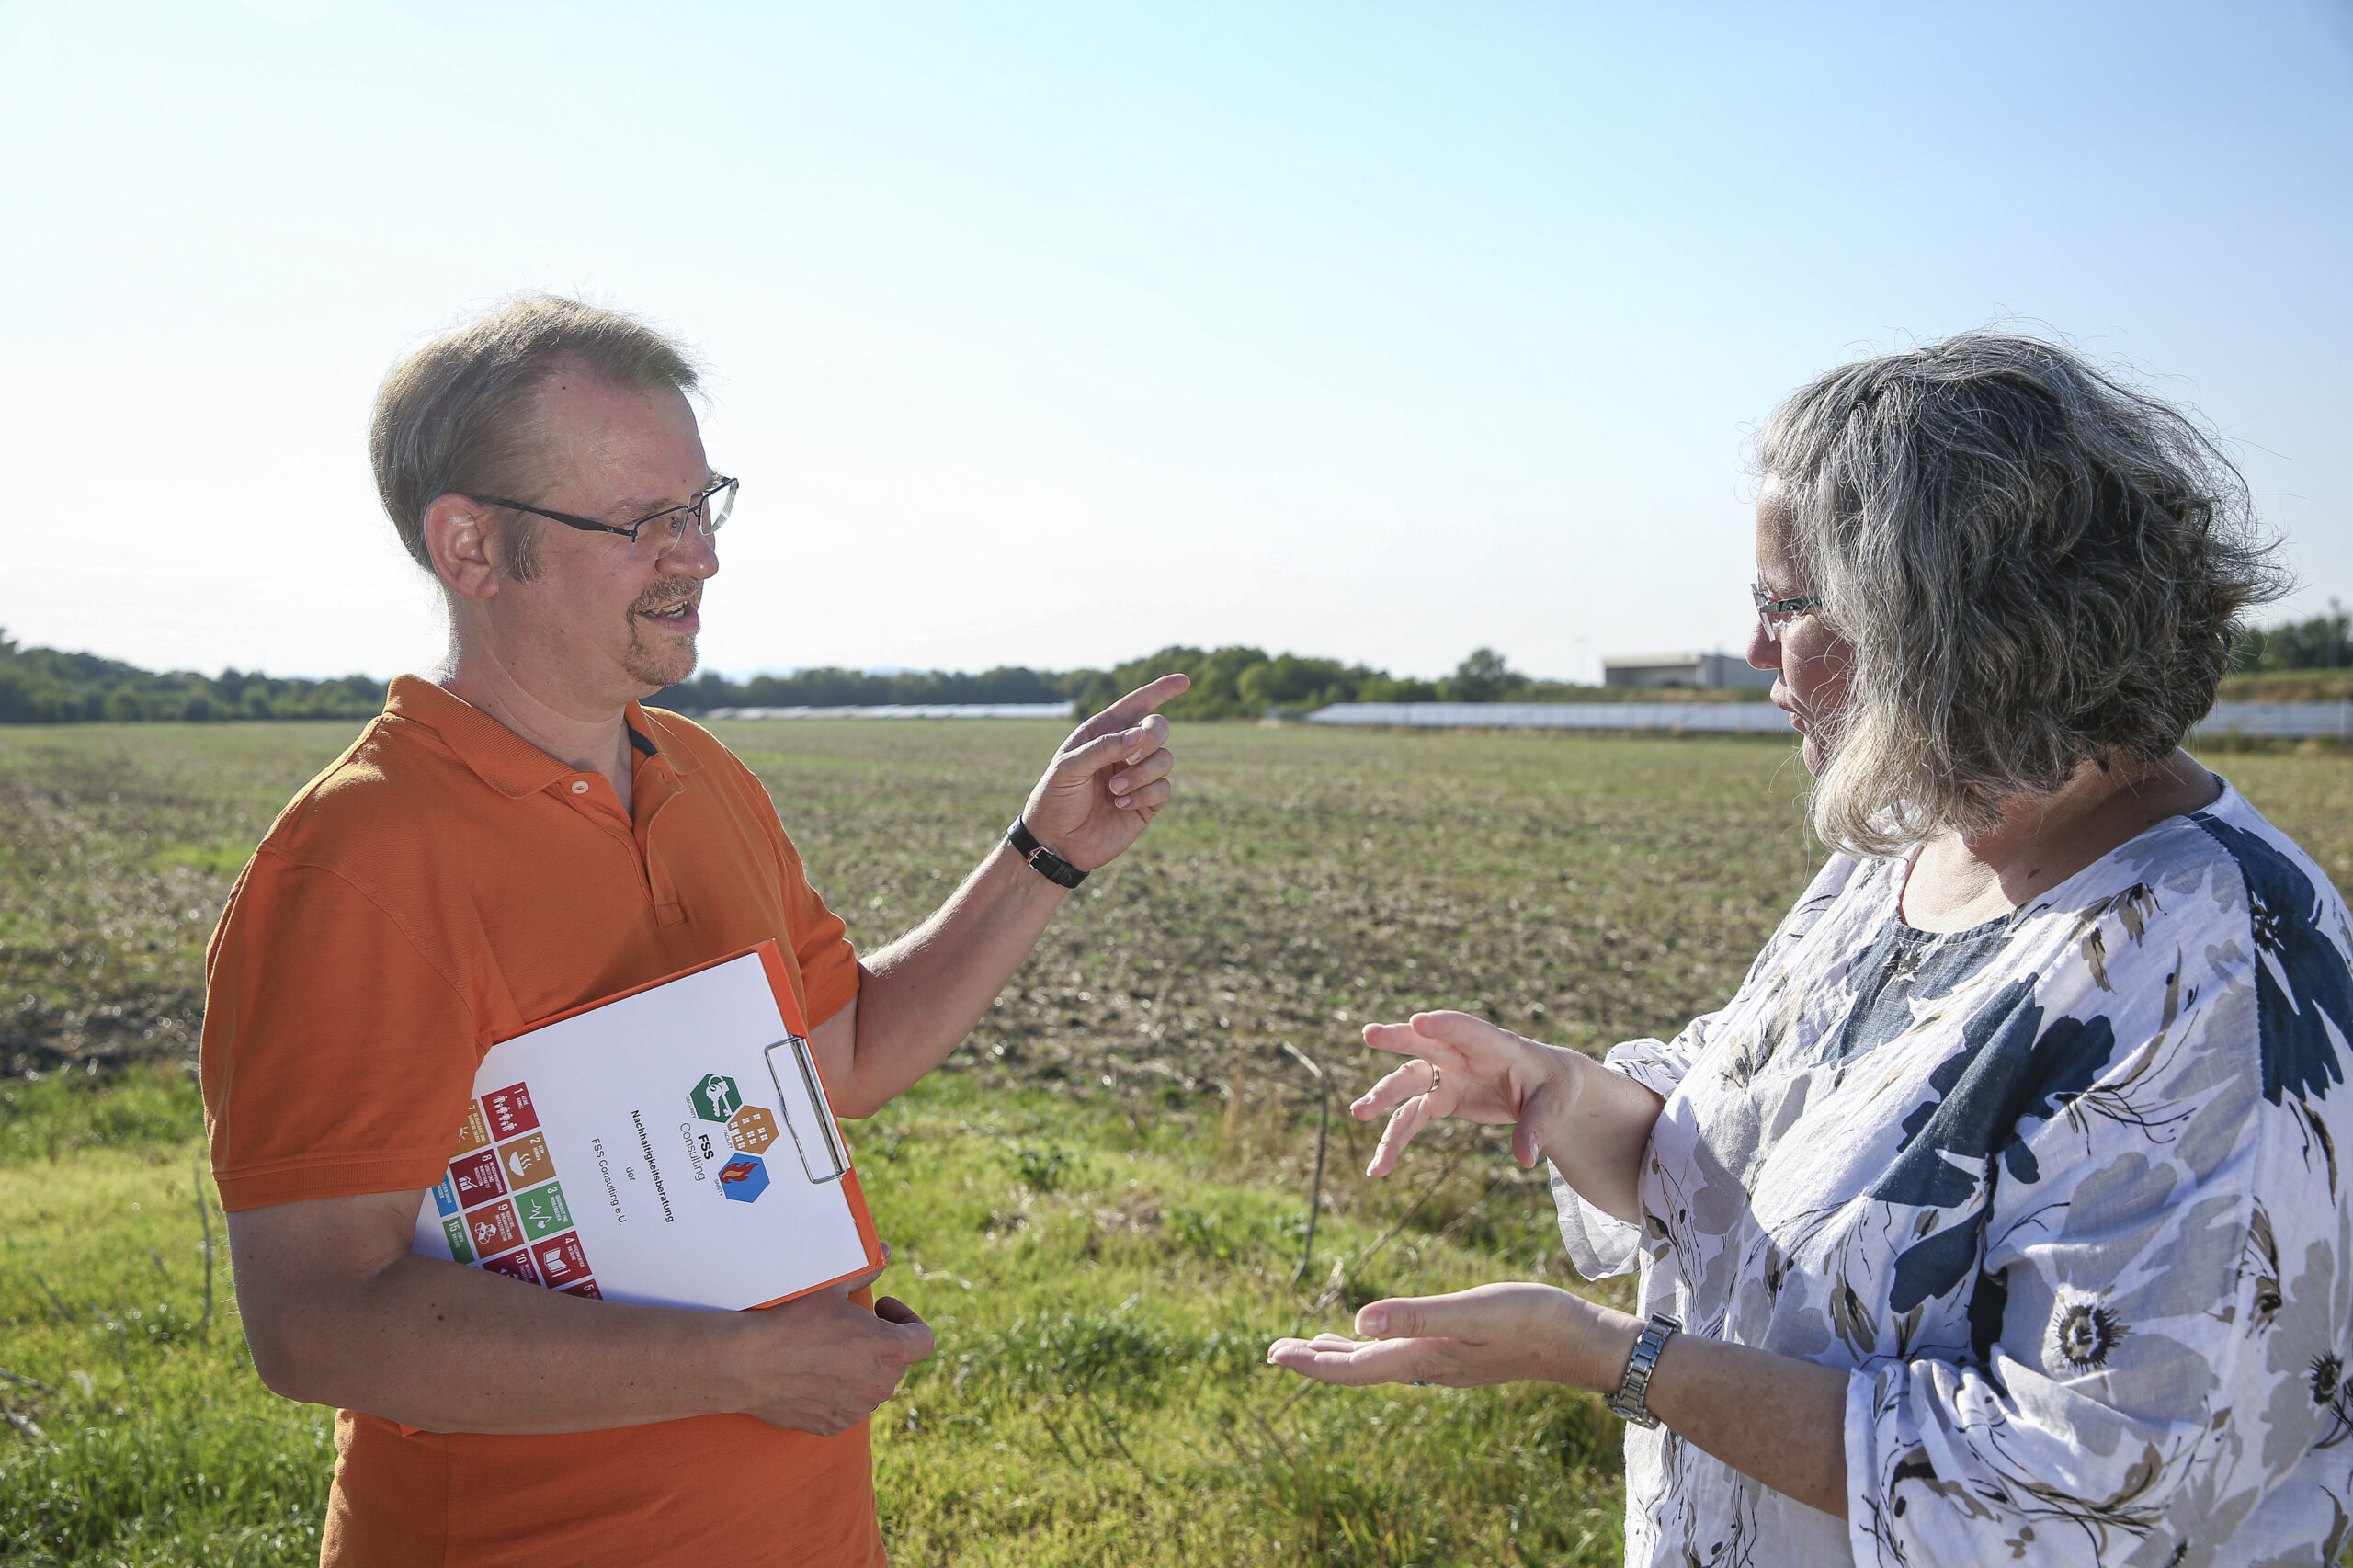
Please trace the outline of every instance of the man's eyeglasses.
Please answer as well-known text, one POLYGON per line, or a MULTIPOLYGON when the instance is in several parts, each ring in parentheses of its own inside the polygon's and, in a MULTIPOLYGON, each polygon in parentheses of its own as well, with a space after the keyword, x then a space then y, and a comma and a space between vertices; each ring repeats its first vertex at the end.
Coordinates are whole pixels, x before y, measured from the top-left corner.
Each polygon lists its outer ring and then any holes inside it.
POLYGON ((722 476, 685 505, 659 511, 621 528, 499 497, 468 495, 468 499, 539 517, 581 530, 620 535, 631 539, 632 561, 648 562, 661 559, 676 548, 690 525, 707 540, 723 525, 732 510, 740 481, 722 476))
POLYGON ((1778 642, 1783 626, 1788 620, 1820 608, 1824 601, 1818 595, 1775 598, 1761 583, 1752 584, 1752 595, 1765 636, 1768 642, 1778 642))

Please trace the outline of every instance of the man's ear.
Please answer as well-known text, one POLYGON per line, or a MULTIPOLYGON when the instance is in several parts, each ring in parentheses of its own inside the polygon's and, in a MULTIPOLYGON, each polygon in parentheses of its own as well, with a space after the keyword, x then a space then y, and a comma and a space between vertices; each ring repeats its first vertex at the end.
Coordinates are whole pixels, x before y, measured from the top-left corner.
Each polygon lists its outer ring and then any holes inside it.
POLYGON ((488 599, 497 595, 501 575, 497 554, 504 545, 489 507, 454 492, 436 498, 426 508, 422 535, 437 575, 450 594, 468 599, 488 599))

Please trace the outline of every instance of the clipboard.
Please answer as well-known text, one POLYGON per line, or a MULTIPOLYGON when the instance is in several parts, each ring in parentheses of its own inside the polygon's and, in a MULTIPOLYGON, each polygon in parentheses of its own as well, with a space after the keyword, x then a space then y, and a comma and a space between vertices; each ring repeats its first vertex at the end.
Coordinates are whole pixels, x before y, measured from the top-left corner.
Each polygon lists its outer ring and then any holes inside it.
POLYGON ((849 1175, 848 1159, 809 1043, 802 1036, 790 1034, 768 1047, 764 1054, 807 1181, 813 1183, 838 1181, 849 1175))
POLYGON ((579 1296, 657 1305, 733 1311, 775 1305, 881 1267, 882 1251, 776 944, 772 941, 549 1018, 494 1045, 482 1060, 453 1158, 420 1206, 412 1250, 579 1296))

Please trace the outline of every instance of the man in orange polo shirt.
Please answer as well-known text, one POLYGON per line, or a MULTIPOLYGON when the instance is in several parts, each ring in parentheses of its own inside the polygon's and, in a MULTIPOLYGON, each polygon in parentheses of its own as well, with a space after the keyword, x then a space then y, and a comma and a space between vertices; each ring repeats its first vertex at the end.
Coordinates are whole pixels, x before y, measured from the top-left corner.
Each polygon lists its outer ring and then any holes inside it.
POLYGON ((700 602, 737 483, 709 466, 688 398, 696 373, 674 345, 634 320, 563 300, 522 300, 426 345, 392 370, 380 393, 372 445, 380 492, 406 547, 445 590, 451 653, 436 679, 396 679, 383 714, 282 812, 240 880, 209 953, 203 1087, 244 1324, 258 1372, 286 1396, 341 1406, 323 1561, 330 1564, 881 1563, 866 1419, 933 1341, 905 1305, 844 1286, 759 1312, 703 1312, 585 1300, 410 1253, 415 1213, 449 1159, 483 1052, 537 1019, 775 937, 839 1111, 868 1117, 952 1051, 1019 964, 1075 880, 1125 850, 1168 797, 1172 761, 1157 706, 1184 688, 1182 676, 1148 685, 1079 729, 1056 755, 1009 834, 926 923, 862 960, 813 889, 762 786, 706 731, 639 701, 692 671, 700 602))

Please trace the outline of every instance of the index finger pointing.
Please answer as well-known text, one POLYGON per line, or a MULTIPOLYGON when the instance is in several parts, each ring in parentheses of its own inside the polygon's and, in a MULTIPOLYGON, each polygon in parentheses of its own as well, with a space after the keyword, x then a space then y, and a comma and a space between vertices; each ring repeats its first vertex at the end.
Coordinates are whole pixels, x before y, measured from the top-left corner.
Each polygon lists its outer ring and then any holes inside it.
POLYGON ((1425 1040, 1442 1042, 1461 1049, 1467 1049, 1502 1038, 1513 1038, 1510 1032, 1483 1018, 1461 1011, 1449 1009, 1417 1013, 1412 1017, 1409 1027, 1425 1040))
POLYGON ((1165 675, 1121 697, 1085 723, 1073 739, 1092 740, 1127 726, 1188 690, 1191 683, 1188 676, 1179 672, 1165 675))
POLYGON ((1433 1037, 1422 1033, 1410 1024, 1374 1023, 1364 1026, 1361 1036, 1368 1046, 1386 1051, 1427 1060, 1430 1057, 1433 1037))

